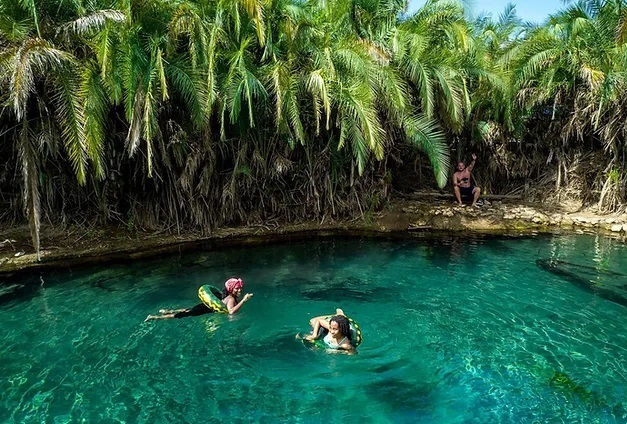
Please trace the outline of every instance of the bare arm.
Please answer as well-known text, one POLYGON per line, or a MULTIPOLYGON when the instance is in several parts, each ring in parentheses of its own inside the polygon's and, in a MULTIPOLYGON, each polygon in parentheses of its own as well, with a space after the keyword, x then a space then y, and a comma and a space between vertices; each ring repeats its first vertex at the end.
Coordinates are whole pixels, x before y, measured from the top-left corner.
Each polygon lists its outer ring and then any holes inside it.
POLYGON ((357 352, 356 351, 353 346, 349 343, 347 347, 343 344, 338 347, 338 349, 326 349, 326 352, 332 354, 344 354, 353 355, 357 352))
POLYGON ((317 317, 319 318, 312 319, 309 323, 313 326, 311 335, 307 336, 305 336, 305 339, 310 340, 315 340, 319 338, 318 332, 319 334, 320 327, 324 328, 328 330, 329 328, 329 324, 327 320, 321 317, 317 317))
POLYGON ((355 349, 349 341, 346 341, 340 345, 339 348, 340 349, 347 351, 352 351, 355 349))
POLYGON ((476 156, 477 155, 473 154, 471 155, 472 159, 471 163, 469 164, 467 168, 469 172, 473 172, 472 171, 474 168, 476 161, 476 156))
POLYGON ((243 304, 251 298, 254 295, 250 293, 247 293, 242 299, 240 302, 236 304, 235 299, 231 296, 227 299, 226 306, 229 312, 229 314, 233 314, 237 313, 243 304))

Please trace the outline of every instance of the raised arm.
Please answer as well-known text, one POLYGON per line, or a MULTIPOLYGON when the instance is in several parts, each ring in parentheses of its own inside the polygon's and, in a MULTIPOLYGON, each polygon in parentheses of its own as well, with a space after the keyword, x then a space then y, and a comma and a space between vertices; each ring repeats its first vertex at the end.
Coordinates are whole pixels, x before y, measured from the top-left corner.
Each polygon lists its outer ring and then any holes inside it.
POLYGON ((229 312, 229 314, 233 314, 237 313, 243 304, 251 298, 254 295, 250 293, 247 293, 237 305, 233 297, 229 297, 226 303, 226 306, 229 312))
POLYGON ((471 163, 469 164, 467 168, 469 172, 473 172, 472 171, 474 168, 476 161, 476 156, 477 155, 473 154, 471 155, 472 159, 471 163))
POLYGON ((312 326, 312 334, 304 337, 307 340, 315 340, 319 338, 319 334, 318 334, 321 327, 326 329, 327 331, 329 328, 329 324, 327 320, 323 317, 317 317, 309 321, 312 326))

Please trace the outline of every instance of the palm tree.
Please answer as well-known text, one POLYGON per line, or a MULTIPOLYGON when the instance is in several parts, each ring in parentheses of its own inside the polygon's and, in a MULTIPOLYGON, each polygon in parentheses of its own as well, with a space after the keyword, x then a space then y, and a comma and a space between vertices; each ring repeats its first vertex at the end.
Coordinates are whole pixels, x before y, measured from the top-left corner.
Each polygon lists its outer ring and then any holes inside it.
POLYGON ((621 153, 625 147, 625 132, 620 122, 624 112, 622 100, 625 96, 625 69, 627 55, 623 42, 624 15, 625 5, 622 0, 601 1, 596 0, 580 2, 551 17, 547 26, 534 29, 512 63, 518 99, 525 108, 547 108, 551 121, 560 122, 558 134, 564 143, 576 143, 590 137, 598 139, 605 150, 611 153, 598 206, 603 209, 614 209, 624 201, 622 195, 625 179, 619 166, 621 153))
MULTIPOLYGON (((467 23, 462 6, 446 1, 431 1, 413 17, 400 18, 406 2, 398 0, 274 0, 235 0, 176 2, 159 0, 121 1, 108 10, 95 3, 67 5, 51 1, 14 7, 7 1, 11 25, 2 25, 2 61, 4 80, 6 106, 14 115, 16 140, 29 140, 21 143, 27 202, 33 222, 37 222, 41 167, 51 166, 44 150, 63 139, 66 155, 80 184, 87 184, 87 189, 71 188, 74 197, 88 199, 89 206, 107 210, 144 224, 192 225, 205 229, 222 222, 244 221, 253 210, 264 216, 300 216, 285 204, 302 204, 301 216, 317 217, 353 212, 386 195, 386 157, 398 142, 408 142, 425 152, 440 186, 446 184, 449 162, 446 134, 460 135, 467 127, 488 119, 509 125, 513 116, 507 106, 509 77, 500 64, 507 55, 498 47, 499 41, 467 23), (120 204, 107 205, 108 197, 125 198, 120 204), (53 140, 46 145, 34 140, 53 140), (273 192, 266 205, 266 192, 273 192)), ((497 36, 507 38, 504 28, 497 36)))
POLYGON ((74 89, 82 85, 83 66, 73 53, 70 39, 99 28, 107 19, 120 19, 117 13, 84 12, 84 17, 73 20, 78 16, 65 8, 57 8, 57 16, 47 13, 57 5, 45 3, 40 5, 33 2, 10 2, 5 0, 0 6, 4 13, 0 36, 3 48, 0 57, 0 84, 6 94, 4 108, 11 112, 15 124, 13 133, 22 168, 23 201, 30 224, 33 241, 39 260, 40 194, 39 186, 41 159, 44 150, 55 153, 57 140, 62 140, 68 157, 80 184, 86 184, 88 162, 93 163, 98 173, 102 174, 101 165, 102 137, 98 138, 86 118, 84 102, 80 92, 74 89))

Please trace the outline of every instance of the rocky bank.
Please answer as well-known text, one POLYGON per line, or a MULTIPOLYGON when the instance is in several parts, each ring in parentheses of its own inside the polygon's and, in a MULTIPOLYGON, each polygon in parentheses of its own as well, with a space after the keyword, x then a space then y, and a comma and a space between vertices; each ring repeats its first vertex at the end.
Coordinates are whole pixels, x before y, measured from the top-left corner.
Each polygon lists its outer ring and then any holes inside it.
POLYGON ((454 232, 480 234, 511 233, 519 234, 549 232, 594 232, 624 240, 627 232, 627 213, 602 215, 590 210, 570 210, 564 207, 533 204, 511 201, 486 201, 482 207, 458 207, 451 200, 428 198, 395 199, 380 211, 351 220, 324 220, 320 222, 286 223, 275 221, 246 226, 215 229, 208 235, 191 232, 177 234, 132 230, 118 227, 102 228, 68 228, 42 227, 41 260, 37 261, 27 226, 15 227, 0 231, 0 273, 14 272, 18 270, 88 264, 117 260, 131 260, 173 251, 194 249, 199 246, 209 244, 217 248, 237 244, 263 243, 290 238, 340 234, 382 236, 410 234, 416 232, 454 232))

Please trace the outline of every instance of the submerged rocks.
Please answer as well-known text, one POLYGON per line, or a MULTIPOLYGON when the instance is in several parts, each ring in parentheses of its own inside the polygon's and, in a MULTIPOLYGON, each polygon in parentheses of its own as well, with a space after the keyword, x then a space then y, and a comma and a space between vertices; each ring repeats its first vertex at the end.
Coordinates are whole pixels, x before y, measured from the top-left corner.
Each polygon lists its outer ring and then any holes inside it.
POLYGON ((21 284, 14 283, 10 283, 7 285, 0 285, 0 303, 13 299, 23 292, 28 289, 25 285, 21 284))

